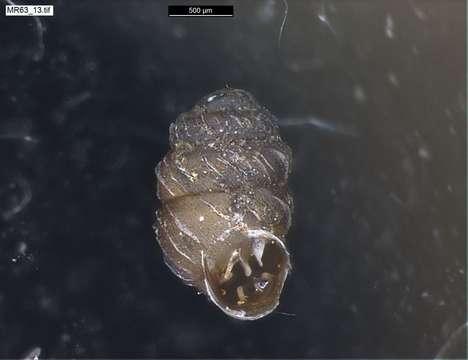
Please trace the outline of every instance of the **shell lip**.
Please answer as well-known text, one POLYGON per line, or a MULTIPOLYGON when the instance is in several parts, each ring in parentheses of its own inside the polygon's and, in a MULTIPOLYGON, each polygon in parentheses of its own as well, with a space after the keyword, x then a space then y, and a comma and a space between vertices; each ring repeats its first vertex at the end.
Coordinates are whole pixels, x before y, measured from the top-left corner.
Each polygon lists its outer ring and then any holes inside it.
POLYGON ((266 316, 273 312, 278 307, 280 295, 282 292, 284 284, 291 269, 290 255, 283 241, 271 233, 262 229, 256 229, 247 231, 248 238, 252 238, 261 235, 278 244, 282 250, 287 260, 286 265, 281 282, 279 284, 277 291, 278 296, 274 297, 275 301, 271 302, 270 306, 262 311, 257 313, 249 314, 245 311, 232 309, 227 306, 223 306, 217 297, 208 279, 208 271, 206 262, 207 262, 208 257, 204 250, 201 251, 201 258, 204 278, 203 282, 204 284, 204 289, 209 299, 220 309, 227 315, 239 320, 256 320, 266 316))

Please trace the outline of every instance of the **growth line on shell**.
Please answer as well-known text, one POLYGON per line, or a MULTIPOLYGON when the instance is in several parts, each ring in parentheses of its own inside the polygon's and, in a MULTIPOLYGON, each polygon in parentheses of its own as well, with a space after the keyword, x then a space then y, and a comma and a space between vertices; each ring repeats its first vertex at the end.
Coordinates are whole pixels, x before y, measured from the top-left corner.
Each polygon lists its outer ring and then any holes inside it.
POLYGON ((201 243, 197 236, 186 226, 181 222, 173 212, 168 204, 167 209, 167 210, 171 216, 174 220, 178 229, 190 238, 194 240, 199 244, 201 244, 201 243))

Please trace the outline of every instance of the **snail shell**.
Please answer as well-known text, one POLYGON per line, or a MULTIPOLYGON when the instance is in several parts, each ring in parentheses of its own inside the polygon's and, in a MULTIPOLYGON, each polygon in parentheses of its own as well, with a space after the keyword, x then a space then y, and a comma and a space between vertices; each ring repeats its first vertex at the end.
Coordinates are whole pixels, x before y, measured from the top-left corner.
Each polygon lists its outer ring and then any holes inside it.
POLYGON ((277 307, 284 283, 290 269, 290 257, 285 244, 285 237, 291 223, 292 199, 288 192, 287 183, 292 157, 291 150, 280 137, 276 118, 249 93, 239 89, 226 88, 212 93, 203 98, 188 112, 182 113, 170 127, 170 150, 156 167, 157 185, 157 194, 163 205, 156 213, 155 232, 167 265, 182 280, 207 295, 211 301, 229 316, 240 319, 251 320, 260 318, 270 313, 277 307))

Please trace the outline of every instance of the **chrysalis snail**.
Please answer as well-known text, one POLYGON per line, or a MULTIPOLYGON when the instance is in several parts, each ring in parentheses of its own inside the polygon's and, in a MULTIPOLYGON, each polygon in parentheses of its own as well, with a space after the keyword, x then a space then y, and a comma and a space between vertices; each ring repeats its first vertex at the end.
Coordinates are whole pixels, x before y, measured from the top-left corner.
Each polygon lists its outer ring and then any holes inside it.
POLYGON ((281 140, 276 118, 249 93, 239 89, 226 88, 214 92, 204 97, 189 111, 180 115, 170 127, 170 150, 156 167, 157 194, 163 206, 156 212, 155 232, 168 267, 187 284, 195 287, 204 294, 227 315, 241 320, 254 320, 269 314, 277 307, 284 283, 291 267, 290 258, 285 242, 286 234, 291 224, 293 202, 287 188, 287 180, 291 169, 292 155, 290 148, 281 140))

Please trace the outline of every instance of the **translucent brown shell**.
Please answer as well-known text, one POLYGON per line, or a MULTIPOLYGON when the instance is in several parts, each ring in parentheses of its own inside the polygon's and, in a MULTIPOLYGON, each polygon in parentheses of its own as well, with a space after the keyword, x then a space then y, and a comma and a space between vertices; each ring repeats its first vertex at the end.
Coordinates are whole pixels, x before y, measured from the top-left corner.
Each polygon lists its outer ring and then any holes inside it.
POLYGON ((287 182, 292 160, 291 150, 281 139, 276 119, 268 110, 261 106, 251 94, 243 90, 228 88, 212 93, 203 98, 188 112, 182 113, 170 127, 170 150, 156 167, 157 185, 157 194, 163 205, 156 213, 155 231, 167 265, 182 280, 207 295, 210 300, 229 316, 245 320, 258 319, 270 313, 277 307, 284 283, 290 269, 290 259, 285 243, 285 237, 291 223, 292 199, 287 190, 287 182))

